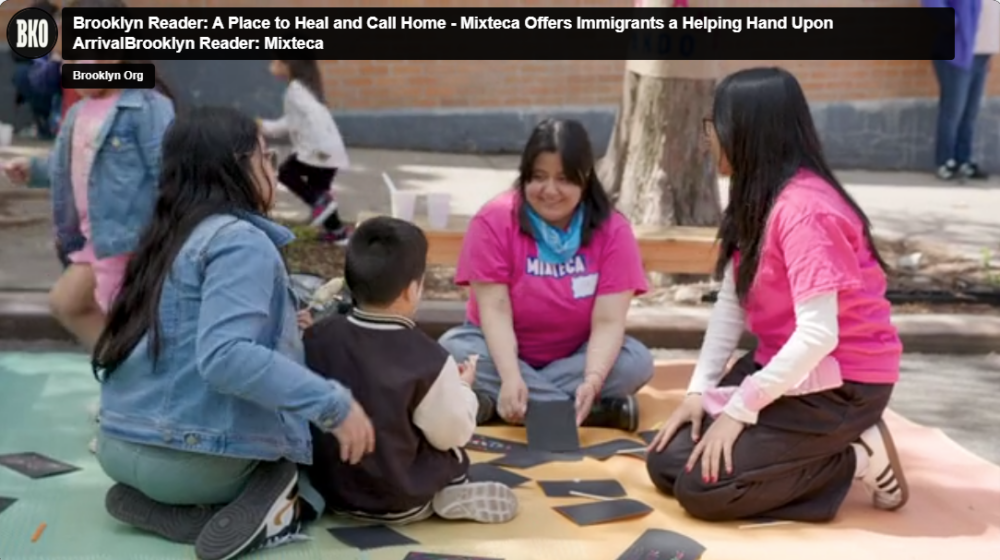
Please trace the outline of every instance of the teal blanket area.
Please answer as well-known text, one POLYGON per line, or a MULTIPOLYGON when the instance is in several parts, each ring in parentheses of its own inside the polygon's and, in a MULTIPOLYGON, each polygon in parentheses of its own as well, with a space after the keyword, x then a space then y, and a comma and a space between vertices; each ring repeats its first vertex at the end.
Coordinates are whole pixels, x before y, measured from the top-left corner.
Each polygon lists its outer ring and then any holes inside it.
MULTIPOLYGON (((193 547, 171 543, 122 525, 108 516, 104 508, 104 494, 112 484, 87 448, 97 426, 88 412, 97 402, 99 386, 91 374, 87 357, 81 354, 65 353, 0 353, 0 454, 36 452, 76 466, 82 469, 68 474, 34 480, 0 466, 0 496, 17 500, 0 514, 0 560, 147 560, 194 559, 193 547), (47 526, 37 542, 32 543, 32 537, 42 522, 47 526)), ((252 559, 314 560, 336 558, 345 560, 380 557, 349 548, 332 538, 324 528, 336 525, 351 525, 326 518, 310 529, 311 541, 293 544, 246 557, 252 559)), ((386 558, 401 558, 406 555, 406 549, 397 549, 386 558)))

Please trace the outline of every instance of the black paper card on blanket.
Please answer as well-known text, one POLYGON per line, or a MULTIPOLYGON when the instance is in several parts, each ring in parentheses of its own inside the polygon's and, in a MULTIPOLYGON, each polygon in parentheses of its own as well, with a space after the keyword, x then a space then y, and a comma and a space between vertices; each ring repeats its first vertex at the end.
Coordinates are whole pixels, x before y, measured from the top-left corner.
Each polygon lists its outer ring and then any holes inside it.
POLYGON ((403 546, 419 544, 418 542, 388 527, 382 526, 363 526, 361 527, 341 527, 329 528, 328 531, 334 538, 351 547, 362 550, 399 546, 403 546))
POLYGON ((77 471, 81 468, 51 458, 34 452, 0 455, 0 464, 19 473, 34 479, 45 478, 77 471))
POLYGON ((696 541, 684 535, 670 531, 655 529, 649 529, 616 560, 646 560, 652 558, 667 560, 697 560, 704 555, 705 547, 696 541))
POLYGON ((651 507, 639 501, 630 499, 619 499, 615 500, 601 501, 575 505, 554 507, 553 509, 566 517, 579 526, 586 526, 635 519, 647 515, 653 511, 651 507))
POLYGON ((586 447, 581 450, 584 455, 602 461, 620 454, 633 453, 644 451, 646 446, 642 443, 634 440, 626 439, 618 439, 586 447))
POLYGON ((478 463, 470 466, 468 474, 468 478, 473 482, 498 482, 512 488, 518 487, 531 479, 509 471, 493 464, 485 463, 478 463))
POLYGON ((609 479, 603 480, 578 480, 548 481, 537 481, 547 497, 580 497, 603 498, 618 498, 627 496, 625 488, 616 480, 609 479))
POLYGON ((497 558, 491 558, 474 556, 460 555, 443 554, 419 552, 410 552, 403 560, 504 560, 497 558))
POLYGON ((651 444, 654 439, 659 432, 659 430, 647 430, 638 433, 637 435, 647 444, 651 444))
POLYGON ((569 400, 561 401, 529 401, 525 420, 528 443, 528 448, 533 450, 555 452, 574 452, 580 450, 578 427, 576 423, 576 413, 574 402, 569 400))
POLYGON ((503 456, 488 462, 491 465, 521 469, 525 469, 557 461, 554 454, 541 451, 535 451, 528 449, 524 450, 516 450, 503 456))
POLYGON ((0 515, 7 509, 14 504, 17 500, 16 498, 4 497, 0 496, 0 515))
POLYGON ((647 459, 648 451, 644 448, 642 449, 632 450, 620 453, 619 455, 622 456, 645 461, 647 459))
POLYGON ((524 443, 507 440, 479 434, 474 434, 470 441, 465 445, 465 449, 473 451, 488 453, 505 454, 517 449, 522 449, 526 447, 524 443))

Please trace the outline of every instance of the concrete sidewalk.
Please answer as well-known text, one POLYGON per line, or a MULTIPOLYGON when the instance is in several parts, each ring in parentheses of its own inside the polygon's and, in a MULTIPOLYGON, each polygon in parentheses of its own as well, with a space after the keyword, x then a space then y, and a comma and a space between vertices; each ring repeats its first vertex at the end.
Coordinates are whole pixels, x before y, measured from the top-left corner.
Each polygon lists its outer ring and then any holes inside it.
MULTIPOLYGON (((982 259, 984 254, 1000 256, 1000 180, 967 185, 945 184, 928 175, 844 171, 837 174, 871 219, 878 235, 891 238, 904 238, 945 247, 952 252, 976 260, 982 259)), ((336 185, 344 215, 350 219, 362 210, 385 211, 389 206, 389 196, 381 177, 383 172, 388 173, 399 188, 419 192, 446 192, 452 194, 452 210, 455 215, 470 216, 487 200, 510 186, 516 178, 517 157, 437 154, 354 149, 350 151, 353 167, 337 176, 336 185)), ((0 229, 0 237, 17 243, 0 243, 0 289, 47 289, 59 274, 59 268, 51 256, 51 237, 48 225, 40 224, 32 227, 0 229)), ((306 208, 293 196, 285 191, 279 198, 278 215, 287 218, 306 217, 306 208)), ((44 203, 20 200, 7 203, 28 214, 46 212, 44 203)), ((19 154, 44 152, 44 147, 35 146, 0 150, 0 160, 19 154)), ((720 190, 725 201, 727 185, 720 181, 720 190)), ((416 212, 425 212, 421 199, 416 212)), ((0 190, 0 205, 6 196, 0 190)))
MULTIPOLYGON (((1000 180, 974 185, 943 184, 930 176, 906 173, 846 172, 837 174, 870 217, 879 236, 905 238, 944 246, 950 251, 974 259, 1000 252, 1000 221, 995 210, 1000 207, 1000 180)), ((351 218, 361 211, 387 211, 390 199, 381 174, 388 173, 397 187, 421 193, 444 192, 451 193, 453 214, 470 217, 484 202, 513 184, 519 159, 512 156, 456 155, 351 149, 352 166, 337 177, 336 185, 344 217, 351 218)), ((25 313, 45 313, 43 298, 26 296, 24 292, 46 292, 61 272, 53 253, 50 222, 46 220, 29 227, 0 228, 0 290, 8 291, 0 301, 1 311, 21 318, 13 324, 8 320, 0 334, 38 332, 29 338, 54 338, 61 332, 47 317, 40 317, 28 328, 25 313)), ((914 350, 936 353, 986 353, 1000 350, 1000 316, 900 315, 898 325, 914 350)), ((646 313, 655 314, 632 321, 640 332, 660 331, 650 342, 655 345, 679 348, 697 348, 707 318, 705 309, 666 307, 646 313)), ((47 215, 47 191, 0 190, 0 213, 6 201, 8 215, 47 215)), ((276 213, 279 217, 304 220, 308 213, 304 205, 288 192, 281 192, 276 213)), ((432 330, 461 319, 461 311, 452 304, 435 309, 432 330)), ((44 153, 46 146, 34 145, 0 150, 0 160, 19 155, 44 153)), ((418 214, 426 211, 420 199, 417 209, 418 214)), ((727 184, 719 183, 725 200, 727 184)))

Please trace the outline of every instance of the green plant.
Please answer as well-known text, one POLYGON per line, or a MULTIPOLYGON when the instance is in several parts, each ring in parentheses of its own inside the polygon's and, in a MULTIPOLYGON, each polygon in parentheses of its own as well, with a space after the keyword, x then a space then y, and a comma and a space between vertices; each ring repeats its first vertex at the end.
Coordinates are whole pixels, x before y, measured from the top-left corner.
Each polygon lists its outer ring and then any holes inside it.
POLYGON ((300 224, 289 227, 296 238, 296 242, 308 242, 317 241, 319 234, 318 229, 310 225, 300 224))
POLYGON ((986 282, 991 285, 996 286, 1000 285, 1000 277, 993 267, 993 251, 988 248, 983 248, 981 251, 981 261, 980 263, 984 273, 984 277, 986 282))

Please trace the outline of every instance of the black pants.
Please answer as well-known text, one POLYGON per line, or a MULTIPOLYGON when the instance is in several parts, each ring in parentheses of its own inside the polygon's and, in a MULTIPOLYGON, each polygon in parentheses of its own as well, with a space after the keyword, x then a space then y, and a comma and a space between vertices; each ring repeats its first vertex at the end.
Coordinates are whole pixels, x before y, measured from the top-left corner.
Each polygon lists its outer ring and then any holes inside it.
MULTIPOLYGON (((278 179, 312 209, 323 196, 329 192, 332 183, 337 173, 337 169, 315 167, 301 162, 294 153, 279 166, 278 179)), ((337 212, 333 212, 324 222, 323 227, 330 231, 339 230, 343 225, 337 212)))
MULTIPOLYGON (((662 452, 648 456, 647 468, 653 483, 660 491, 673 496, 691 516, 710 521, 725 521, 754 518, 767 518, 808 522, 821 522, 833 519, 850 489, 856 469, 856 458, 851 444, 867 429, 877 423, 887 406, 894 386, 886 384, 865 384, 847 382, 840 388, 810 395, 780 398, 758 413, 758 424, 746 427, 733 448, 733 474, 727 474, 721 468, 719 480, 715 484, 703 482, 700 460, 688 474, 683 470, 694 447, 690 425, 683 427, 662 452)), ((735 386, 758 369, 750 352, 737 362, 719 385, 735 386)), ((706 415, 702 435, 711 424, 711 419, 706 415)))

